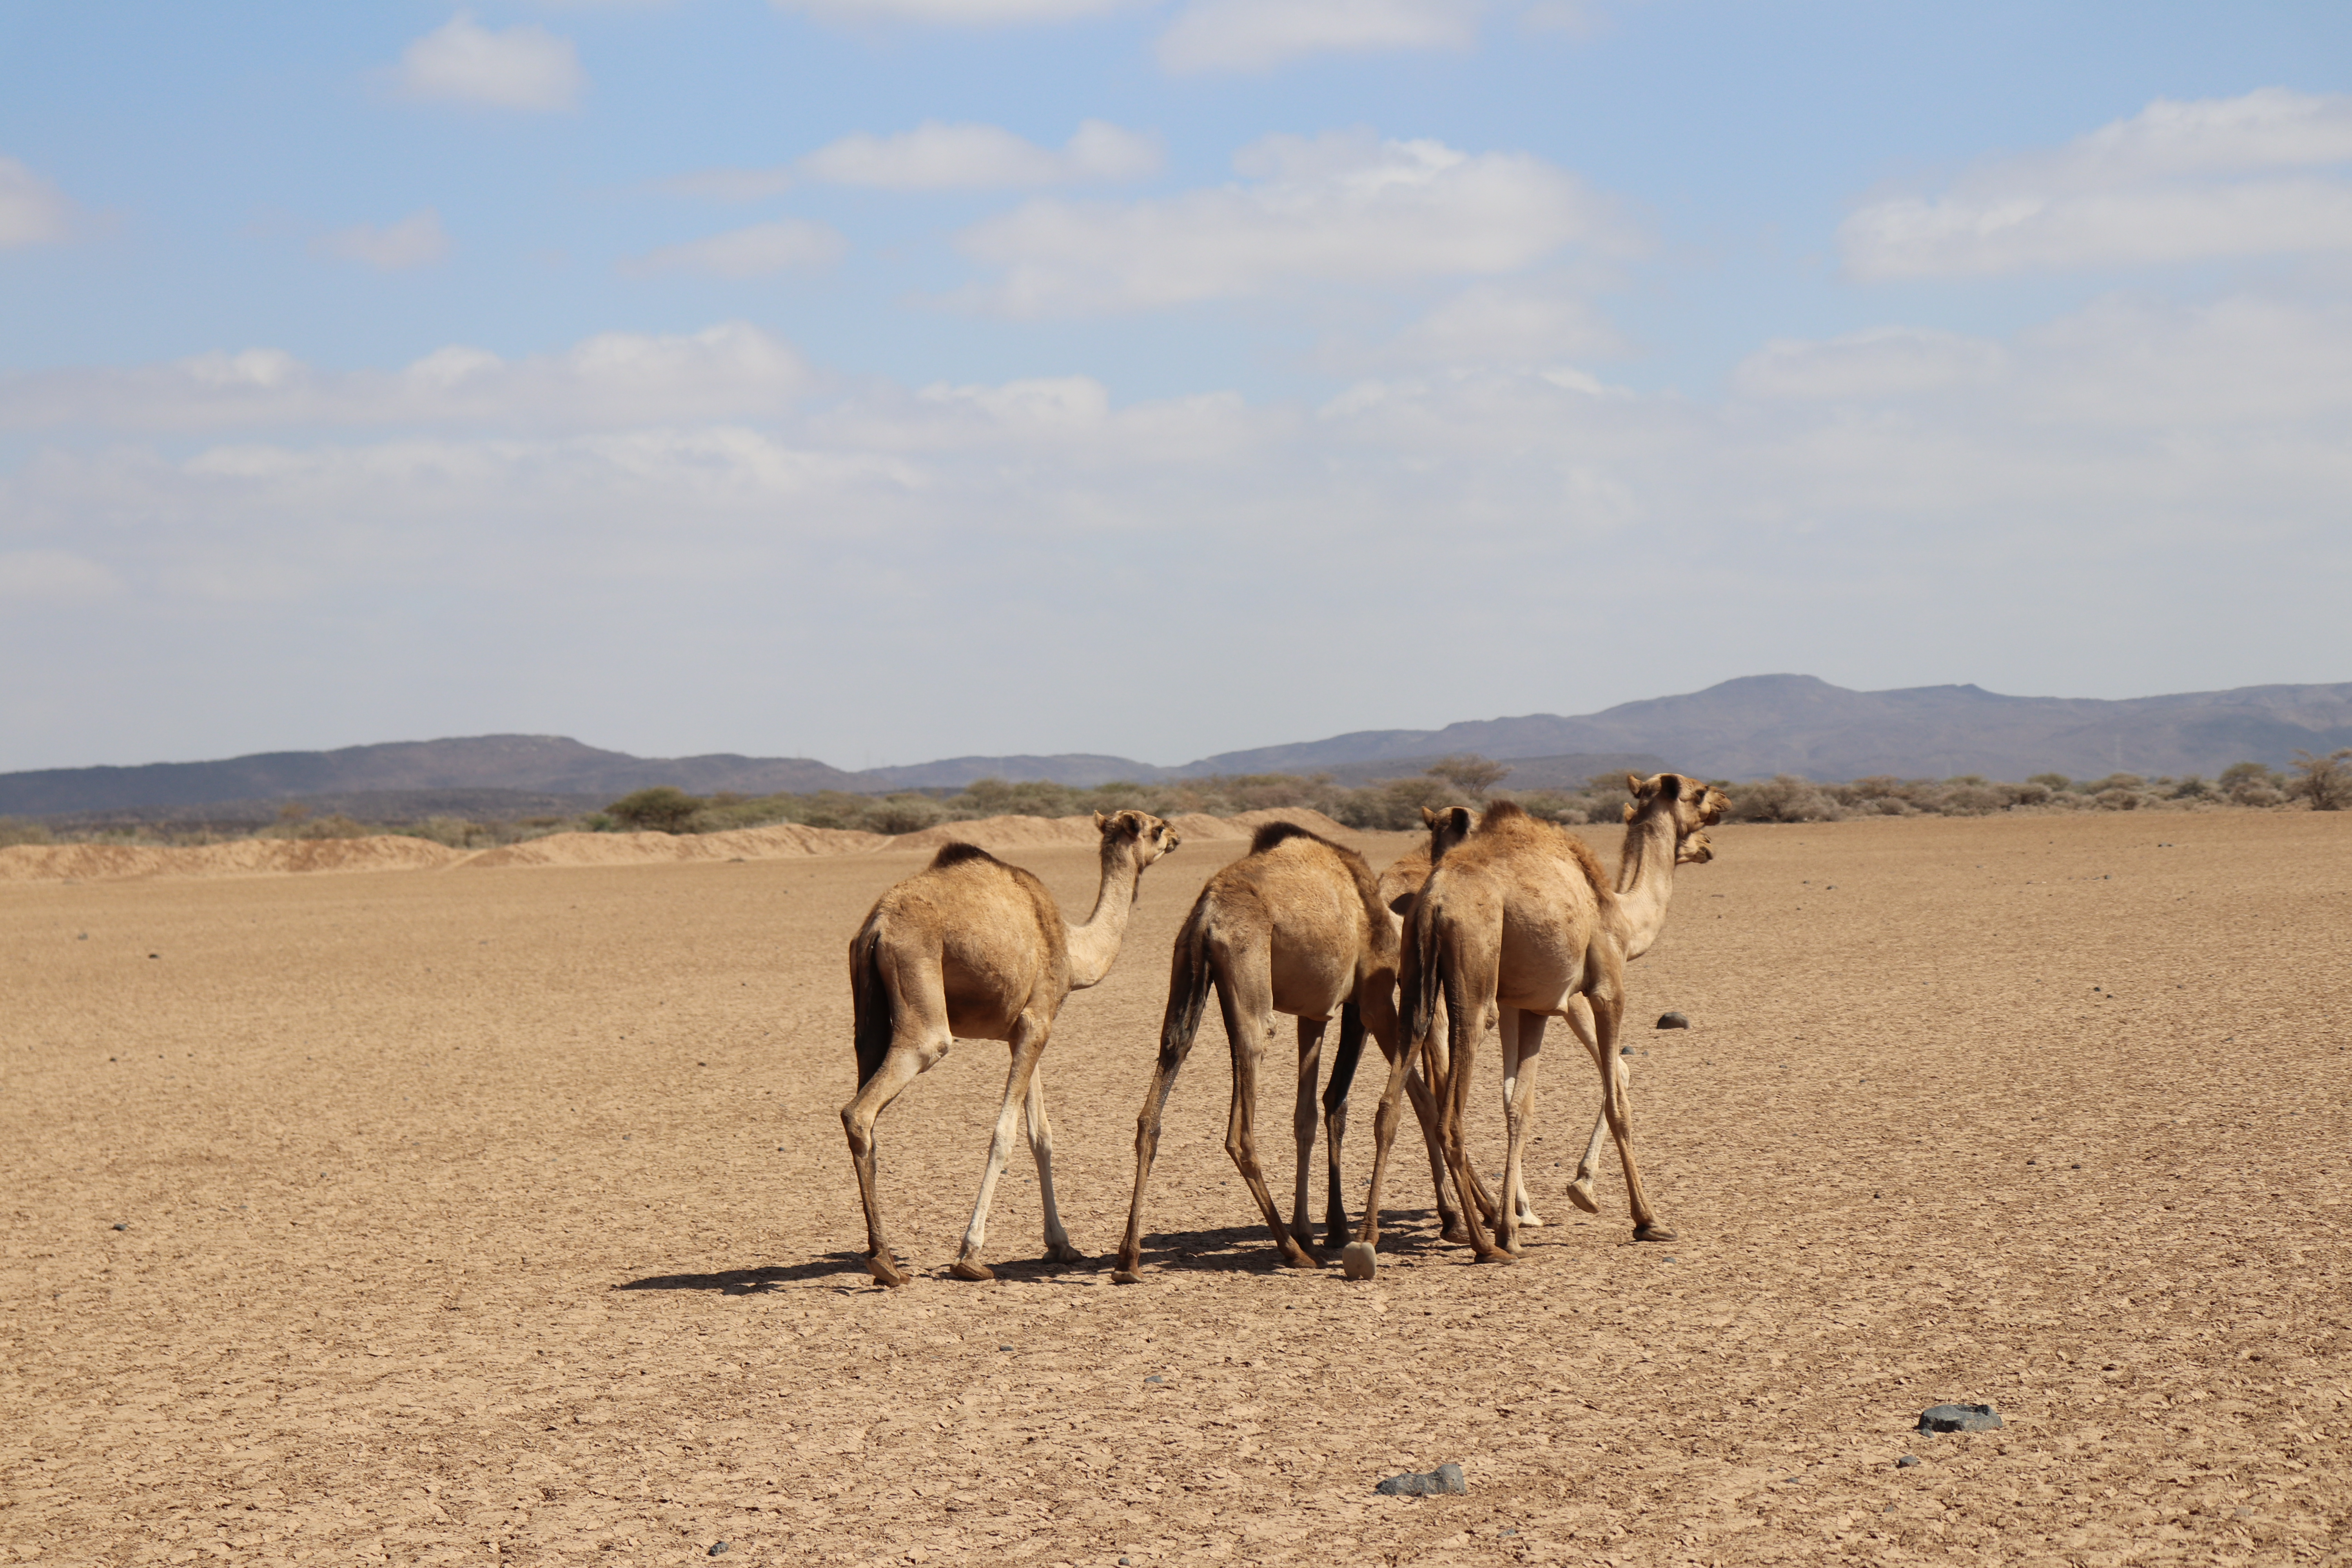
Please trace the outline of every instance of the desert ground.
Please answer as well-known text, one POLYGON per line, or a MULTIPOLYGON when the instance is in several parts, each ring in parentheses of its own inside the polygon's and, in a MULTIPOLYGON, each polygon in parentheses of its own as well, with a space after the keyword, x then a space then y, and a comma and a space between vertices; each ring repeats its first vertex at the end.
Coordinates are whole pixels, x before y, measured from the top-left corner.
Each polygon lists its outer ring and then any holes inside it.
MULTIPOLYGON (((1594 1218, 1560 1195, 1597 1100, 1592 1065, 1557 1026, 1543 1062, 1534 1194, 1547 1221, 1518 1264, 1478 1265, 1435 1237, 1427 1168, 1407 1121, 1377 1279, 1281 1269, 1222 1146, 1230 1073, 1214 1015, 1176 1093, 1151 1196, 1143 1284, 1110 1284, 1176 926, 1202 880, 1244 845, 1194 840, 1147 873, 1126 950, 1106 984, 1071 997, 1045 1060, 1065 1215, 1093 1264, 1046 1268, 1025 1148, 998 1194, 986 1286, 947 1279, 1004 1079, 1001 1045, 963 1044, 881 1121, 881 1180, 912 1286, 874 1285, 837 1112, 854 1088, 845 943, 874 896, 927 858, 896 851, 640 865, 474 865, 341 873, 56 878, 0 882, 0 1551, 34 1563, 2260 1563, 2352 1562, 2352 815, 2227 813, 1874 821, 1715 829, 1716 863, 1682 871, 1665 939, 1629 972, 1637 1142, 1675 1244, 1633 1245, 1613 1163, 1594 1218), (1918 1412, 1947 1400, 1995 1405, 2000 1432, 1922 1437, 1918 1412), (1385 1498, 1375 1482, 1453 1460, 1467 1496, 1385 1498)), ((1085 847, 1011 848, 1082 919, 1096 877, 1085 847)), ((1377 1058, 1360 1076, 1346 1162, 1351 1213, 1368 1173, 1377 1058)), ((1259 1111, 1269 1159, 1287 1172, 1289 1084, 1275 1071, 1259 1111)), ((1502 1120, 1493 1082, 1477 1088, 1481 1159, 1498 1162, 1502 1120)), ((1360 839, 1377 866, 1408 845, 1360 839)))

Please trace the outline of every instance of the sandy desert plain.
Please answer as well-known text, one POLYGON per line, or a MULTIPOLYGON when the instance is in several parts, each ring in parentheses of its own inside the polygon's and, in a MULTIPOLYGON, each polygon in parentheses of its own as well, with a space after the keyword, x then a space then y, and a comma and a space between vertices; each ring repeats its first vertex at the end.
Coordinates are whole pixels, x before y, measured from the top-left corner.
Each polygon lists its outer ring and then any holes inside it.
MULTIPOLYGON (((1664 941, 1629 973, 1634 1021, 1686 1011, 1690 1032, 1628 1032, 1644 1173, 1678 1242, 1633 1245, 1612 1165, 1594 1219, 1559 1196, 1596 1101, 1591 1067, 1555 1027, 1543 1078, 1535 1194, 1549 1223, 1516 1266, 1480 1266, 1434 1237, 1425 1161, 1406 1143, 1377 1279, 1281 1270, 1221 1146, 1229 1073, 1213 1019, 1177 1091, 1154 1188, 1143 1284, 1113 1287, 1108 1263, 1045 1268, 1025 1151, 998 1194, 986 1286, 943 1277, 972 1196, 1004 1068, 1002 1046, 964 1045, 883 1119, 881 1173, 912 1286, 872 1283, 837 1112, 853 1088, 845 943, 877 891, 923 863, 922 851, 621 865, 0 882, 0 1134, 8 1149, 0 1267, 0 1552, 30 1562, 591 1563, 2256 1563, 2352 1562, 2352 815, 2215 811, 1718 827, 1715 864, 1684 870, 1664 941), (2000 1433, 1920 1437, 1917 1413, 1944 1400, 1996 1405, 2000 1433), (1381 1477, 1454 1460, 1466 1497, 1377 1497, 1381 1477)), ((1106 1261, 1121 1229, 1174 930, 1202 879, 1244 845, 1196 839, 1148 872, 1126 950, 1107 984, 1071 998, 1045 1061, 1065 1211, 1080 1247, 1106 1261)), ((1007 848, 1082 917, 1096 875, 1085 847, 1007 848)), ((1346 1153, 1352 1209, 1367 1173, 1376 1063, 1366 1064, 1346 1153)), ((1277 1072, 1260 1111, 1275 1163, 1286 1163, 1287 1086, 1277 1072)), ((1479 1086, 1481 1158, 1498 1159, 1501 1121, 1492 1083, 1479 1086)), ((1356 840, 1379 866, 1408 847, 1397 835, 1356 840)))

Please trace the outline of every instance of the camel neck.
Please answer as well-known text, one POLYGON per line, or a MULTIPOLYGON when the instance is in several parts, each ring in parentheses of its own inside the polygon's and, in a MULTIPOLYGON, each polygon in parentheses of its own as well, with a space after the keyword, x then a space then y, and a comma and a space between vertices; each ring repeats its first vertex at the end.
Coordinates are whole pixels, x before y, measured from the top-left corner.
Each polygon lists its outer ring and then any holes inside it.
POLYGON ((1100 881, 1095 904, 1085 924, 1067 927, 1067 942, 1073 989, 1095 985, 1108 973, 1119 950, 1137 890, 1141 869, 1132 840, 1118 842, 1106 838, 1102 844, 1100 881))
POLYGON ((1662 931, 1672 896, 1677 846, 1676 827, 1671 816, 1662 812, 1643 813, 1628 825, 1622 849, 1615 890, 1617 900, 1628 922, 1627 958, 1638 957, 1653 944, 1662 931))

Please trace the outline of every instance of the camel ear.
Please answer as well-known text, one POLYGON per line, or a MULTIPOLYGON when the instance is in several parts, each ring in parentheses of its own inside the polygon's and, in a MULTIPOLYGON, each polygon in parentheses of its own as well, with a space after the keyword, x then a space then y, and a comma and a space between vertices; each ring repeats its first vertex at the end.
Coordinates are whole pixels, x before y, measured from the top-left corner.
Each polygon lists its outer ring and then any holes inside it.
POLYGON ((1624 821, 1630 824, 1633 819, 1636 813, 1634 805, 1629 801, 1622 808, 1622 816, 1624 821))
POLYGON ((1444 815, 1430 807, 1424 806, 1419 809, 1425 827, 1434 829, 1444 818, 1444 815))
POLYGON ((1643 790, 1643 781, 1637 776, 1629 772, 1626 776, 1626 786, 1628 793, 1637 799, 1642 797, 1643 790))
POLYGON ((1668 801, 1680 800, 1684 780, 1681 775, 1672 773, 1667 773, 1659 776, 1659 795, 1668 801))
POLYGON ((1099 832, 1104 832, 1108 830, 1111 819, 1098 811, 1094 814, 1093 820, 1099 832))

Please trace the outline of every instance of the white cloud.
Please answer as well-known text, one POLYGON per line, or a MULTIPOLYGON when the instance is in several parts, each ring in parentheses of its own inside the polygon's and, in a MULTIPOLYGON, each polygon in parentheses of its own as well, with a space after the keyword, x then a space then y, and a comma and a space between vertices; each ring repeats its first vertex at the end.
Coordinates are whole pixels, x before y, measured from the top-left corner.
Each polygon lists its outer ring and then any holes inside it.
POLYGON ((1135 179, 1157 172, 1162 157, 1158 139, 1088 119, 1059 152, 1041 147, 1004 129, 986 124, 925 121, 911 131, 882 138, 863 132, 841 139, 801 159, 800 167, 812 177, 833 184, 904 190, 976 189, 1135 179))
POLYGON ((73 229, 74 206, 59 191, 16 159, 0 154, 0 250, 65 240, 73 229))
POLYGON ((1467 154, 1431 141, 1383 142, 1360 132, 1265 139, 1235 160, 1249 183, 1123 205, 1038 199, 963 232, 958 242, 968 255, 1005 273, 982 299, 1016 314, 1148 308, 1335 285, 1391 284, 1432 277, 1497 275, 1518 270, 1573 243, 1620 252, 1633 246, 1633 234, 1610 202, 1572 174, 1525 153, 1467 154))
POLYGON ((312 243, 316 254, 360 262, 384 270, 411 269, 442 260, 449 251, 449 240, 435 209, 427 207, 387 226, 357 225, 325 235, 312 243))
POLYGON ((1483 0, 1190 0, 1157 43, 1160 62, 1171 70, 1264 70, 1309 54, 1424 48, 1466 49, 1475 44, 1483 0))
POLYGON ((31 603, 76 604, 103 598, 119 591, 121 584, 110 570, 84 556, 55 548, 0 552, 0 599, 31 603))
POLYGON ((1821 342, 1776 338, 1736 368, 1733 384, 1742 394, 1767 398, 1858 401, 1904 397, 1960 386, 1984 386, 1998 379, 2008 366, 2009 353, 1995 342, 1929 330, 1885 328, 1821 342))
POLYGON ((395 76, 402 89, 411 97, 531 110, 556 110, 574 108, 587 84, 572 43, 534 25, 521 24, 501 30, 487 29, 462 10, 445 25, 414 42, 404 50, 395 76))
POLYGON ((1363 368, 1370 366, 1556 365, 1563 362, 1621 356, 1630 351, 1623 338, 1593 308, 1582 291, 1559 279, 1478 282, 1442 301, 1384 344, 1371 349, 1336 347, 1326 354, 1332 363, 1363 368))
POLYGON ((809 368, 792 346, 749 324, 732 321, 689 335, 599 334, 560 353, 508 361, 477 347, 448 345, 394 372, 322 373, 276 349, 218 353, 138 369, 51 371, 0 375, 0 429, 77 428, 189 431, 350 426, 469 426, 490 430, 577 429, 780 415, 816 384, 809 368))
POLYGON ((825 268, 838 261, 847 251, 847 242, 835 229, 814 220, 792 218, 776 220, 656 249, 624 265, 624 272, 639 277, 671 271, 695 272, 733 279, 749 279, 788 269, 825 268))
POLYGON ((2352 250, 2352 182, 2326 166, 2352 163, 2352 97, 2309 95, 2266 88, 2236 99, 2154 102, 2139 114, 2110 124, 2060 149, 1998 162, 1971 172, 1940 197, 1903 196, 1870 204, 1847 218, 1838 236, 1847 268, 1863 279, 1884 279, 2143 266, 2228 258, 2352 250))
POLYGON ((88 760, 89 713, 148 739, 184 722, 192 755, 300 742, 250 735, 248 692, 268 675, 289 710, 356 702, 380 734, 475 730, 681 724, 714 747, 887 761, 981 751, 1096 749, 1172 763, 1247 740, 1598 704, 1562 682, 1599 648, 1643 647, 1643 689, 1684 690, 1738 671, 1796 667, 1868 685, 1945 679, 2121 694, 2341 674, 2340 605, 2352 581, 2341 503, 2352 485, 2352 308, 2245 293, 2193 308, 2116 298, 1998 342, 1901 329, 1763 349, 1720 402, 1605 387, 1578 373, 1517 364, 1386 375, 1314 408, 1218 394, 1135 403, 1086 374, 919 387, 813 376, 786 345, 742 325, 677 339, 617 334, 525 362, 458 347, 383 374, 329 374, 265 351, 143 368, 0 378, 0 425, 70 427, 0 462, 0 551, 139 563, 121 584, 49 557, 0 569, 0 582, 94 595, 63 616, 0 616, 0 659, 43 668, 54 721, 0 690, 0 735, 42 762, 88 760), (1413 635, 1445 657, 1393 662, 1361 697, 1368 605, 1391 619, 1407 605, 1413 635), (1053 690, 1053 712, 1005 705, 1005 690, 1053 690), (1183 667, 1137 701, 1137 669, 1183 667))
POLYGON ((1073 20, 1133 8, 1142 0, 772 0, 778 9, 804 12, 835 23, 905 22, 969 26, 992 26, 1073 20))

